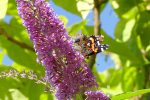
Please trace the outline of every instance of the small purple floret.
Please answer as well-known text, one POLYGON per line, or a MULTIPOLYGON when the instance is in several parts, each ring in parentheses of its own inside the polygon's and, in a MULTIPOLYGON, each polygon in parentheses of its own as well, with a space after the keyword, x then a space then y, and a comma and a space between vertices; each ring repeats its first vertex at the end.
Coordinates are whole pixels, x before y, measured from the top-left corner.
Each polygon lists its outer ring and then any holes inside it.
POLYGON ((85 92, 86 97, 87 96, 86 100, 110 100, 105 94, 100 91, 89 91, 85 92))
POLYGON ((38 62, 45 66, 47 79, 53 87, 55 87, 56 91, 56 95, 58 100, 69 100, 73 97, 78 93, 82 92, 90 88, 98 86, 97 85, 97 84, 94 77, 91 72, 84 60, 84 57, 78 52, 73 48, 73 44, 64 26, 62 21, 58 19, 57 15, 55 14, 53 10, 45 0, 16 0, 18 8, 19 14, 23 20, 23 24, 27 29, 34 46, 35 51, 38 57, 38 62))

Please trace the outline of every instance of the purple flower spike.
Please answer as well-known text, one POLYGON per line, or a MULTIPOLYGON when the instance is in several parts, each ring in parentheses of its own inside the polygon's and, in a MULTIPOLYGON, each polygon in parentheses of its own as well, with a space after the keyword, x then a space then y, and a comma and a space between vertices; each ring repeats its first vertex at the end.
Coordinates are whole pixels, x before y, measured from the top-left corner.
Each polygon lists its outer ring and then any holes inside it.
POLYGON ((85 92, 86 97, 87 96, 86 100, 110 100, 105 94, 100 91, 89 91, 85 92))
POLYGON ((58 100, 69 100, 73 97, 78 93, 97 86, 97 84, 94 77, 91 72, 84 60, 84 57, 78 52, 73 48, 73 44, 64 26, 62 21, 60 21, 56 15, 53 10, 45 0, 16 0, 18 8, 19 14, 23 20, 23 23, 27 29, 31 39, 34 45, 34 48, 38 57, 38 62, 42 63, 43 67, 44 65, 46 69, 46 77, 47 79, 54 88, 55 86, 56 92, 56 96, 58 100))

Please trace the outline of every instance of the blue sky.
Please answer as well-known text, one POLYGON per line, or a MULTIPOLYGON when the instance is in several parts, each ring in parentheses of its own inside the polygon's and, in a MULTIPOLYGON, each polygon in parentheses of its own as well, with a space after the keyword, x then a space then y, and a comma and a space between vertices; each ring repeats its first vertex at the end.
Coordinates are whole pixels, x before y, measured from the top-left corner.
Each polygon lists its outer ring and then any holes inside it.
MULTIPOLYGON (((114 31, 116 24, 119 20, 115 14, 110 4, 108 3, 105 8, 102 12, 100 17, 101 23, 102 30, 103 28, 107 34, 113 38, 114 38, 114 31)), ((80 17, 70 13, 61 8, 57 6, 52 2, 50 2, 51 5, 55 11, 58 15, 62 15, 68 18, 69 21, 68 22, 67 26, 73 25, 75 23, 82 21, 82 19, 80 17)), ((100 54, 97 54, 96 65, 97 66, 97 70, 102 72, 103 71, 110 67, 114 66, 114 64, 110 57, 107 58, 107 59, 106 61, 106 56, 102 53, 98 53, 100 54)), ((7 65, 11 65, 12 63, 12 61, 6 54, 3 60, 3 64, 7 65)), ((93 25, 94 21, 93 23, 93 12, 90 12, 90 13, 87 18, 90 21, 86 24, 90 25, 93 25)), ((10 22, 8 21, 12 18, 8 16, 5 19, 6 22, 10 22)), ((112 44, 107 43, 110 45, 112 44)))

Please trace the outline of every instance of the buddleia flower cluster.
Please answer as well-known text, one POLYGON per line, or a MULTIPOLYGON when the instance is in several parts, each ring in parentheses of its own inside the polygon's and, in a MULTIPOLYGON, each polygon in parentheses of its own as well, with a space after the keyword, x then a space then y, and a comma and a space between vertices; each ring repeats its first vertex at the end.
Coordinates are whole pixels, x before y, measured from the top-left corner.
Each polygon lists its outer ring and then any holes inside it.
POLYGON ((92 74, 90 70, 85 62, 84 58, 79 52, 74 49, 73 44, 73 43, 66 30, 63 23, 58 17, 53 10, 45 0, 16 0, 19 14, 23 21, 23 25, 27 28, 31 41, 33 42, 35 51, 38 57, 38 62, 45 66, 46 72, 46 76, 45 74, 46 79, 51 85, 55 89, 56 93, 55 94, 58 100, 70 100, 73 98, 75 98, 76 94, 83 92, 89 89, 97 87, 97 84, 95 78, 92 74))
POLYGON ((53 87, 55 87, 56 91, 56 95, 57 99, 62 100, 70 99, 76 95, 74 94, 80 93, 78 92, 84 91, 90 88, 98 86, 97 85, 97 84, 94 77, 90 71, 90 70, 84 60, 84 57, 78 52, 73 48, 73 45, 71 40, 62 22, 58 18, 48 3, 43 0, 16 0, 18 8, 19 14, 23 20, 23 23, 27 29, 30 36, 30 38, 33 42, 35 51, 38 56, 38 61, 42 63, 46 70, 46 75, 47 79, 53 87))

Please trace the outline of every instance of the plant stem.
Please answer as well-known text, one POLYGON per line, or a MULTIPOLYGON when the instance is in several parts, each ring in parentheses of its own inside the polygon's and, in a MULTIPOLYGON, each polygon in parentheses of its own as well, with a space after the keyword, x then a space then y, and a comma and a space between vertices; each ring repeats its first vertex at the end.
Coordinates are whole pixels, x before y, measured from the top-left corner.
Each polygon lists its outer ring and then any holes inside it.
POLYGON ((99 0, 94 0, 94 6, 93 10, 94 14, 94 35, 98 35, 100 32, 100 7, 99 0))
POLYGON ((35 52, 33 48, 33 47, 30 46, 25 43, 19 41, 14 39, 14 38, 7 34, 4 29, 0 28, 0 35, 2 35, 9 41, 21 47, 22 48, 28 49, 29 50, 33 52, 35 52))
MULTIPOLYGON (((100 18, 100 9, 102 5, 103 4, 107 2, 109 0, 94 0, 94 6, 93 10, 94 14, 94 35, 96 35, 100 34, 101 26, 100 28, 101 23, 100 18)), ((93 64, 94 66, 95 62, 96 55, 94 55, 90 57, 89 60, 89 65, 92 70, 93 68, 93 64)))

